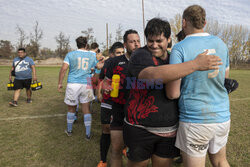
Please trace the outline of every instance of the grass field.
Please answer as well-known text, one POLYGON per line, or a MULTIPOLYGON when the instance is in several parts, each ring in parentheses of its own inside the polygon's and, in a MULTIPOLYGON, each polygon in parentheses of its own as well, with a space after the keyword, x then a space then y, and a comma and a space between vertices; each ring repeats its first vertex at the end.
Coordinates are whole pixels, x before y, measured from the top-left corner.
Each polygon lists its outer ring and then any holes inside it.
MULTIPOLYGON (((74 133, 72 137, 67 137, 64 133, 66 126, 66 116, 61 114, 66 114, 67 110, 67 106, 63 102, 64 96, 64 92, 60 93, 57 92, 57 86, 59 67, 37 67, 37 73, 38 79, 43 85, 43 89, 33 92, 33 104, 26 104, 26 95, 24 90, 22 91, 17 108, 9 107, 8 102, 12 99, 13 91, 7 91, 8 76, 10 67, 0 66, 0 127, 0 167, 9 167, 13 166, 28 167, 38 166, 49 167, 95 167, 99 161, 99 140, 101 132, 100 119, 100 108, 97 102, 94 106, 92 128, 93 138, 89 142, 84 140, 85 134, 82 116, 80 117, 78 123, 74 124, 73 129, 74 133), (46 116, 44 117, 33 117, 31 116, 46 116), (48 117, 48 115, 54 115, 54 117, 48 117)), ((238 80, 240 84, 239 89, 230 95, 232 119, 231 126, 231 130, 227 147, 227 155, 229 163, 233 167, 246 167, 250 166, 250 86, 250 70, 231 70, 230 77, 238 80)), ((124 158, 124 165, 126 162, 126 158, 124 158)), ((66 85, 66 78, 63 83, 66 85)), ((206 166, 211 166, 208 162, 206 166)))

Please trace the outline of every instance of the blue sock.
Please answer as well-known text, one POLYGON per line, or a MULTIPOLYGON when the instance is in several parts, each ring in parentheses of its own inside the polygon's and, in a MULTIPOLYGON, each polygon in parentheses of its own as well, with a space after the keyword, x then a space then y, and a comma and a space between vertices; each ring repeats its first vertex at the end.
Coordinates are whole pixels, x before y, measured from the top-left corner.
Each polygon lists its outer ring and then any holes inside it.
POLYGON ((68 112, 67 115, 67 130, 68 132, 72 132, 72 130, 74 119, 75 113, 68 112))
POLYGON ((86 135, 89 136, 91 131, 91 126, 92 118, 91 114, 85 114, 84 117, 84 122, 86 130, 86 135))
POLYGON ((78 117, 79 104, 79 102, 76 107, 76 112, 75 113, 74 120, 76 121, 78 117))

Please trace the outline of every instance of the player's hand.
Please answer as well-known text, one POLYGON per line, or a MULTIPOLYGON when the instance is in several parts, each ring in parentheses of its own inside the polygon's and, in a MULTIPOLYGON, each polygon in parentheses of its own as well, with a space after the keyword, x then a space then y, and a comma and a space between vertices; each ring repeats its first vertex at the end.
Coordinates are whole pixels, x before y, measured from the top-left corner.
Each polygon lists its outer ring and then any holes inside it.
POLYGON ((9 76, 9 81, 12 81, 12 76, 9 76))
POLYGON ((62 84, 58 84, 58 89, 57 87, 58 92, 61 92, 62 87, 63 88, 62 84))
POLYGON ((112 86, 111 85, 112 81, 110 79, 106 79, 103 83, 102 89, 104 94, 110 94, 110 93, 112 90, 112 86))
POLYGON ((97 60, 100 61, 103 56, 102 53, 97 53, 96 56, 97 60))
POLYGON ((97 69, 102 69, 104 65, 105 57, 103 55, 102 58, 101 57, 99 61, 96 65, 97 69))
POLYGON ((103 98, 102 94, 99 94, 98 93, 97 98, 99 101, 100 102, 101 102, 103 98))
POLYGON ((222 65, 221 58, 220 60, 219 56, 213 55, 207 55, 208 51, 207 49, 206 51, 200 54, 193 60, 195 64, 195 68, 200 71, 211 70, 215 70, 219 69, 219 65, 222 65))
POLYGON ((37 77, 35 75, 33 78, 33 81, 37 81, 37 77))

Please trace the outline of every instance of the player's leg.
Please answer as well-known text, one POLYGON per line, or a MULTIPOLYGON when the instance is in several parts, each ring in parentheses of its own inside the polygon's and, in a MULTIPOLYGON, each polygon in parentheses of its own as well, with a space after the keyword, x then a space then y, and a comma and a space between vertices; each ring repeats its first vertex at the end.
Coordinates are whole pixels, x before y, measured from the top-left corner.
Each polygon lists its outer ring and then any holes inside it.
POLYGON ((171 167, 173 160, 172 158, 163 158, 154 154, 152 157, 152 167, 171 167))
POLYGON ((216 133, 214 137, 210 142, 209 151, 209 157, 211 162, 214 167, 228 167, 230 166, 227 160, 226 155, 226 144, 227 142, 230 129, 230 121, 226 121, 228 122, 220 123, 216 124, 216 133))
POLYGON ((215 154, 210 154, 209 152, 209 157, 211 162, 214 167, 228 167, 230 166, 227 160, 226 155, 226 146, 224 146, 219 152, 215 154))
POLYGON ((79 106, 79 102, 78 100, 75 112, 74 121, 74 123, 77 121, 78 117, 79 106))
POLYGON ((72 134, 73 125, 75 112, 76 106, 72 106, 68 105, 67 121, 67 131, 64 132, 69 136, 73 135, 72 134))
POLYGON ((108 108, 105 104, 106 108, 101 105, 101 120, 102 132, 100 142, 100 154, 101 160, 98 165, 99 165, 98 167, 102 165, 103 166, 107 165, 106 160, 107 162, 107 156, 111 141, 110 136, 110 124, 111 112, 111 108, 112 106, 107 104, 108 106, 108 108))
POLYGON ((176 147, 180 149, 183 160, 184 166, 187 167, 201 167, 205 166, 205 164, 206 154, 209 147, 209 141, 213 138, 215 129, 214 128, 211 124, 200 124, 190 123, 180 122, 179 124, 178 133, 177 131, 176 147))
POLYGON ((111 167, 121 167, 122 165, 122 152, 124 145, 123 138, 123 134, 122 130, 112 130, 111 128, 111 151, 112 149, 111 154, 111 167))
POLYGON ((179 156, 180 155, 180 151, 179 149, 175 147, 176 135, 176 133, 172 132, 172 137, 166 137, 158 136, 154 134, 157 138, 157 139, 154 145, 154 150, 152 158, 152 166, 155 167, 169 167, 172 165, 173 159, 174 158, 179 156))
POLYGON ((14 102, 17 102, 19 98, 21 90, 22 89, 16 89, 18 90, 14 90, 14 97, 13 98, 14 102))
POLYGON ((149 132, 144 129, 132 126, 125 123, 123 131, 123 134, 124 142, 128 149, 127 153, 128 163, 127 167, 147 167, 148 164, 150 159, 153 154, 155 141, 156 140, 156 136, 149 132))
POLYGON ((183 162, 185 167, 205 167, 205 164, 206 156, 201 157, 197 157, 191 156, 186 153, 182 151, 181 150, 182 159, 183 157, 183 162))
POLYGON ((30 87, 32 79, 26 79, 28 80, 24 80, 24 88, 26 88, 27 102, 27 103, 31 103, 32 102, 31 98, 32 92, 30 87))
POLYGON ((115 105, 112 105, 112 109, 111 114, 112 112, 112 118, 110 127, 111 141, 111 167, 118 167, 122 166, 122 151, 124 147, 123 134, 124 117, 125 117, 123 110, 124 105, 117 104, 113 104, 115 105))
POLYGON ((86 130, 86 140, 90 140, 91 136, 91 130, 92 116, 90 110, 90 103, 93 99, 94 101, 94 97, 92 88, 88 88, 90 87, 86 85, 88 84, 82 84, 81 87, 79 94, 80 103, 82 104, 82 108, 84 123, 86 130))
POLYGON ((67 130, 64 132, 69 136, 73 135, 72 134, 73 125, 75 114, 76 106, 78 102, 79 86, 78 84, 67 84, 65 95, 64 103, 68 105, 67 120, 67 130))
POLYGON ((91 130, 92 116, 90 112, 90 103, 88 102, 86 103, 82 103, 82 108, 84 123, 86 131, 86 139, 89 140, 90 140, 91 130))
POLYGON ((19 98, 21 89, 23 89, 23 87, 22 80, 20 80, 14 79, 14 90, 13 101, 12 101, 8 103, 12 106, 17 106, 17 102, 19 98))

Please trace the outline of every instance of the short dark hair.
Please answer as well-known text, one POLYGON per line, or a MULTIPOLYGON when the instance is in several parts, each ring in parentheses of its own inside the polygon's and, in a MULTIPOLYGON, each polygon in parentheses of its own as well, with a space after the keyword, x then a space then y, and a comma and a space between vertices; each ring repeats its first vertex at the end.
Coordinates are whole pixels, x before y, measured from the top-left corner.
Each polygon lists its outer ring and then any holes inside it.
POLYGON ((18 51, 21 51, 26 52, 25 48, 19 48, 18 51))
POLYGON ((100 49, 99 50, 98 48, 97 53, 100 53, 100 49))
POLYGON ((85 48, 87 44, 87 40, 88 41, 86 37, 81 36, 77 38, 76 41, 78 49, 83 48, 85 48))
POLYGON ((182 41, 186 36, 184 32, 184 30, 182 30, 177 34, 176 35, 178 42, 182 41))
POLYGON ((167 48, 172 48, 172 39, 168 44, 167 48))
POLYGON ((95 42, 91 44, 90 49, 93 50, 98 48, 100 46, 95 42))
POLYGON ((144 33, 147 39, 149 35, 150 36, 155 36, 155 35, 157 36, 162 34, 162 32, 164 36, 168 39, 170 37, 171 33, 171 28, 169 22, 159 18, 154 18, 152 19, 148 22, 144 31, 144 33))
POLYGON ((130 29, 126 31, 123 37, 123 42, 126 43, 127 42, 127 38, 129 34, 138 34, 138 32, 136 30, 130 29))
POLYGON ((124 45, 120 42, 116 42, 110 47, 109 52, 110 53, 114 53, 117 48, 124 48, 124 45))
POLYGON ((204 8, 200 7, 202 6, 196 5, 194 5, 190 6, 184 10, 182 18, 190 22, 194 28, 199 29, 200 29, 204 28, 205 24, 206 13, 204 9, 204 8))

